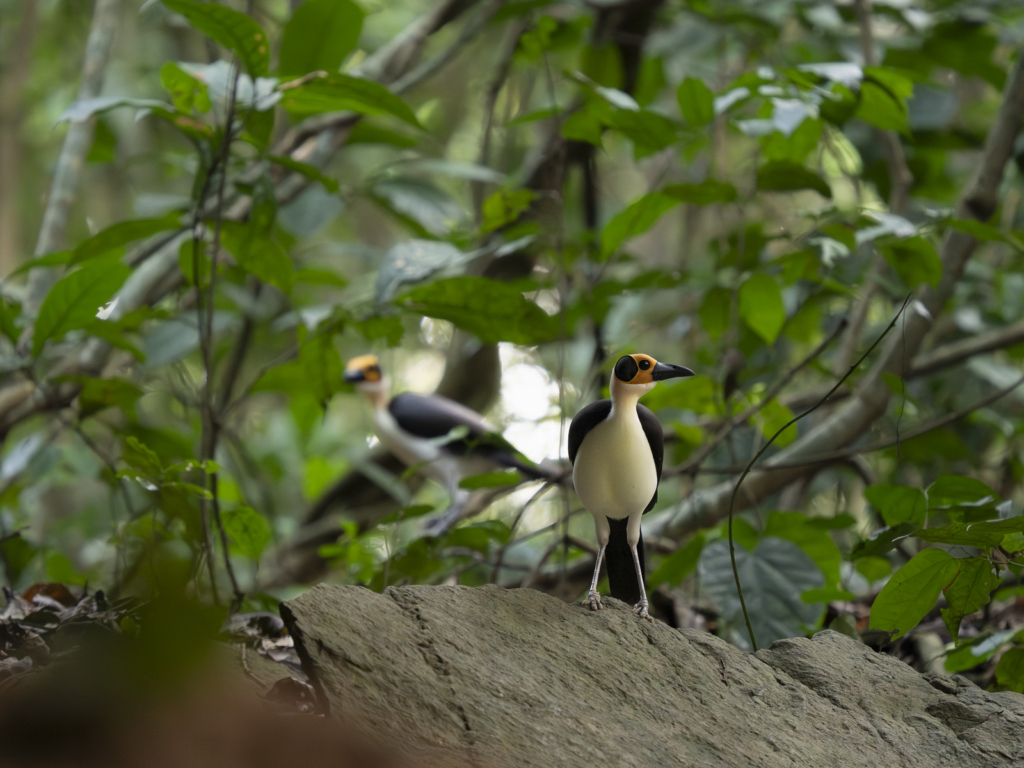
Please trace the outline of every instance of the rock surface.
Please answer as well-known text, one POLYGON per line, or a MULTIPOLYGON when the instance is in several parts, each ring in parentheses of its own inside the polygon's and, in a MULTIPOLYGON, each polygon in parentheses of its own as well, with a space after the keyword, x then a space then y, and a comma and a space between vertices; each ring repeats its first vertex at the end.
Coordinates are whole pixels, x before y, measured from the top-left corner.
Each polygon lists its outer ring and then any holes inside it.
POLYGON ((906 665, 835 632, 781 641, 755 654, 746 653, 709 634, 638 620, 624 604, 608 598, 605 611, 593 612, 533 590, 414 586, 389 589, 382 595, 363 588, 320 585, 281 607, 323 709, 414 755, 425 765, 514 767, 673 766, 958 766, 1024 766, 1024 695, 986 692, 960 677, 922 676, 906 665))

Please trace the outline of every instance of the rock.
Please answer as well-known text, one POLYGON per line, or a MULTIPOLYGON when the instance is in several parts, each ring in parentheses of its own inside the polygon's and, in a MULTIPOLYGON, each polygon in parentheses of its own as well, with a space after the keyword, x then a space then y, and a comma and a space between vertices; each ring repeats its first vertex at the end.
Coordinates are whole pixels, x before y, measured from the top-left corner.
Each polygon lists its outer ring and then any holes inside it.
POLYGON ((516 767, 671 766, 958 766, 1024 766, 1024 695, 985 692, 964 679, 924 675, 835 631, 781 641, 750 655, 707 633, 638 620, 626 604, 606 598, 604 611, 592 612, 529 589, 413 586, 389 589, 380 595, 364 588, 321 585, 282 605, 282 612, 323 710, 417 756, 423 765, 516 767))

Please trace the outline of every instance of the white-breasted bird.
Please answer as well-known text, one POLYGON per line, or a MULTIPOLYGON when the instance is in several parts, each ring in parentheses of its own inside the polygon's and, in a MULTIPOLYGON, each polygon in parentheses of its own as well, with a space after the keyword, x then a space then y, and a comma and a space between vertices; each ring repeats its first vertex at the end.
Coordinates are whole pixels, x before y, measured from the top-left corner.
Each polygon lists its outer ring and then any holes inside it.
POLYGON ((505 469, 515 469, 530 479, 555 479, 559 474, 551 469, 534 465, 475 411, 443 396, 402 393, 389 399, 390 386, 376 355, 364 355, 350 359, 346 366, 345 381, 355 384, 371 405, 374 428, 379 441, 405 464, 416 468, 442 485, 448 492, 451 502, 449 510, 431 526, 440 533, 461 517, 476 510, 466 507, 471 495, 459 482, 469 476, 505 469))
POLYGON ((611 374, 610 399, 601 399, 582 408, 572 420, 569 432, 569 458, 573 465, 573 480, 579 499, 595 519, 599 549, 587 602, 593 611, 602 609, 597 583, 602 560, 606 558, 611 596, 635 604, 634 611, 649 621, 641 524, 641 516, 655 506, 663 462, 663 431, 656 415, 637 401, 661 380, 693 376, 695 372, 682 366, 660 363, 647 354, 621 356, 611 374))

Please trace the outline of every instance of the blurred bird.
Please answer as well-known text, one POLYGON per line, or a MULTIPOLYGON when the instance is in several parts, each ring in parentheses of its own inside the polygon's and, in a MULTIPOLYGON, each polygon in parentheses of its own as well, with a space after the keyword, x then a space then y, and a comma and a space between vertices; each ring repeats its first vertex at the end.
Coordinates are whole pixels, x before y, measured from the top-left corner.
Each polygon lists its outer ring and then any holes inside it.
POLYGON ((682 366, 661 363, 646 354, 621 356, 614 367, 610 384, 610 399, 601 399, 581 409, 572 420, 569 432, 569 456, 573 466, 573 480, 579 499, 595 519, 599 549, 586 606, 594 610, 602 609, 597 583, 602 559, 606 556, 611 597, 635 604, 634 611, 641 617, 650 620, 644 579, 645 571, 640 517, 655 506, 663 462, 663 430, 655 414, 637 401, 661 380, 695 375, 693 371, 682 366))
POLYGON ((472 494, 459 484, 464 478, 479 474, 513 468, 530 479, 556 480, 560 473, 554 469, 533 464, 476 412, 446 397, 403 393, 389 399, 390 384, 376 355, 365 355, 350 359, 343 378, 357 387, 371 405, 375 432, 381 443, 406 465, 414 467, 447 489, 451 502, 449 510, 431 525, 432 532, 441 533, 462 518, 478 510, 468 503, 472 494))

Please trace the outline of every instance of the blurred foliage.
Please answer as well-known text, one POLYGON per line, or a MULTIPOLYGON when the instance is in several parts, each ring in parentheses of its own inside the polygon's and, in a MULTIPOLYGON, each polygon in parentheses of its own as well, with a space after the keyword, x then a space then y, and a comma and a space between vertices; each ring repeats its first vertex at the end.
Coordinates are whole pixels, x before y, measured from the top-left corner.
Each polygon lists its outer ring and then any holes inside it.
MULTIPOLYGON (((12 588, 43 580, 104 586, 111 595, 159 593, 158 572, 211 602, 237 587, 251 608, 264 608, 301 587, 263 573, 338 479, 359 468, 394 500, 386 513, 346 516, 319 549, 334 580, 363 583, 550 584, 587 561, 594 530, 570 493, 522 486, 440 537, 423 522, 447 506, 439 487, 414 485, 367 460, 368 417, 341 375, 343 359, 379 351, 397 389, 434 390, 451 343, 498 344, 505 384, 492 418, 533 461, 558 458, 565 420, 595 395, 618 354, 640 350, 699 371, 693 380, 657 388, 645 401, 666 426, 668 464, 654 521, 697 489, 734 474, 810 397, 834 384, 838 342, 775 393, 771 385, 820 344, 861 299, 868 303, 853 348, 866 349, 909 292, 943 279, 938 246, 949 231, 969 232, 981 242, 927 342, 934 349, 1008 327, 1024 315, 1024 219, 1020 168, 1010 166, 991 222, 958 220, 953 206, 970 180, 1024 36, 1024 13, 1015 1, 933 0, 876 5, 871 18, 878 65, 865 67, 856 6, 797 0, 650 3, 651 25, 627 46, 608 41, 614 14, 579 2, 511 2, 476 7, 429 40, 421 60, 435 67, 400 87, 369 64, 430 8, 424 1, 260 0, 242 5, 164 0, 122 13, 102 98, 75 102, 91 4, 6 0, 0 12, 25 21, 29 58, 18 62, 14 23, 0 28, 0 72, 28 67, 23 88, 0 94, 0 141, 13 139, 22 160, 0 204, 19 227, 6 247, 0 315, 4 452, 0 472, 0 555, 12 588), (59 278, 36 310, 25 287, 33 238, 68 121, 94 120, 95 131, 70 225, 69 248, 35 260, 59 278), (896 180, 880 132, 892 132, 913 178, 907 207, 889 209, 896 180), (755 411, 696 465, 677 471, 736 414, 755 411), (39 407, 16 409, 4 396, 38 385, 39 407), (98 344, 113 351, 92 371, 73 362, 98 344), (562 164, 560 183, 546 189, 535 177, 562 164), (564 140, 562 153, 542 157, 543 147, 564 140), (323 132, 310 126, 346 113, 323 132), (500 270, 524 256, 527 270, 500 270)), ((1013 393, 937 430, 849 462, 831 463, 736 519, 737 560, 761 643, 822 627, 835 607, 875 599, 868 626, 894 640, 924 624, 948 639, 947 670, 973 669, 998 655, 995 686, 1024 689, 1024 634, 988 620, 1022 596, 1024 425, 1020 394, 1013 393)), ((895 396, 871 433, 880 439, 968 406, 1020 377, 1021 346, 1016 336, 919 377, 888 378, 895 396)), ((723 636, 744 643, 723 528, 716 525, 681 541, 655 536, 648 542, 650 589, 717 606, 723 636)), ((467 488, 506 491, 523 478, 480 476, 467 488)), ((780 436, 780 449, 808 433, 820 412, 780 436)))

